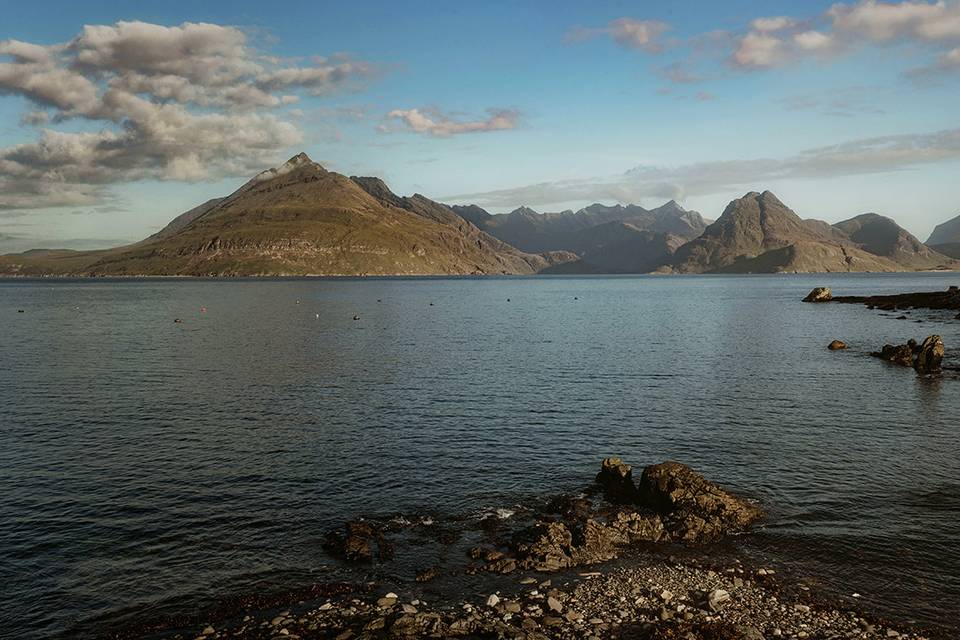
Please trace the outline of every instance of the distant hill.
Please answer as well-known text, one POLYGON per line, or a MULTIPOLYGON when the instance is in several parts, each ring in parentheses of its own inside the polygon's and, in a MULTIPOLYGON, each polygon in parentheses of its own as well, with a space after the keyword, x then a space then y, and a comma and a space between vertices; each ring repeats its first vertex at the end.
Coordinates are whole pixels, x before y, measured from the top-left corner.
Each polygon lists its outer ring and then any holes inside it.
POLYGON ((937 226, 925 244, 941 253, 954 258, 960 259, 960 214, 958 216, 937 226))
POLYGON ((951 258, 928 247, 900 226, 892 219, 873 213, 867 213, 832 225, 864 250, 872 254, 886 258, 906 268, 916 270, 935 269, 951 262, 951 258))
POLYGON ((530 274, 576 256, 561 253, 542 256, 526 254, 489 237, 444 206, 420 196, 399 199, 382 182, 371 179, 351 179, 323 168, 301 153, 282 166, 262 172, 226 198, 211 200, 181 215, 156 234, 134 245, 96 252, 53 252, 47 255, 20 254, 0 257, 0 273, 15 274, 155 275, 331 275, 428 274, 530 274))
POLYGON ((708 227, 701 236, 678 249, 670 266, 679 273, 724 272, 757 273, 782 272, 891 271, 900 271, 906 268, 889 259, 863 250, 853 241, 823 229, 821 225, 802 220, 770 191, 761 193, 751 192, 729 204, 720 218, 708 227))

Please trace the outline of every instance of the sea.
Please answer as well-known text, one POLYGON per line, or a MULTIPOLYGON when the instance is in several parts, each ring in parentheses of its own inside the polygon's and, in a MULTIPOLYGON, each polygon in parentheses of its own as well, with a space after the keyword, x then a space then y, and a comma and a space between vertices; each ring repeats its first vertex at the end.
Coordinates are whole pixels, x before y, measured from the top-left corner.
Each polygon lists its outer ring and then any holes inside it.
MULTIPOLYGON (((203 610, 235 595, 350 577, 352 570, 324 551, 325 534, 353 517, 396 514, 443 519, 493 512, 505 517, 532 499, 589 485, 603 457, 618 455, 638 468, 669 459, 687 463, 710 479, 761 504, 769 515, 762 526, 735 541, 747 552, 816 581, 819 589, 875 608, 898 622, 924 625, 947 638, 960 634, 960 355, 960 320, 953 311, 872 311, 861 305, 802 303, 814 286, 830 286, 836 295, 937 291, 960 283, 958 274, 819 274, 815 275, 277 279, 0 279, 0 621, 0 637, 94 638, 139 621, 203 610), (869 356, 883 344, 942 335, 949 367, 939 376, 923 376, 869 356), (827 351, 834 338, 848 343, 847 351, 827 351)), ((384 566, 392 580, 413 579, 384 566)))

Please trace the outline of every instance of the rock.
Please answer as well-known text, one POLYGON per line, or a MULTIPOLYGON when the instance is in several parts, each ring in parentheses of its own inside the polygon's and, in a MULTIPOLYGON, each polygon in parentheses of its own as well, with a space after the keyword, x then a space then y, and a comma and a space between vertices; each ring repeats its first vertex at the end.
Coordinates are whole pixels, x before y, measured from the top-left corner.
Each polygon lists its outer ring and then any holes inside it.
POLYGON ((811 302, 815 303, 831 301, 833 297, 831 289, 827 287, 816 287, 802 300, 805 302, 811 302))
POLYGON ((402 611, 406 614, 415 614, 418 612, 417 608, 412 605, 408 604, 402 604, 402 611))
POLYGON ((666 529, 674 540, 689 542, 705 542, 718 539, 731 532, 742 530, 762 517, 763 511, 758 507, 723 490, 705 479, 687 466, 677 462, 670 461, 644 468, 639 488, 642 502, 661 514, 666 529))
POLYGON ((909 345, 893 345, 887 344, 882 347, 881 352, 874 352, 870 354, 872 355, 892 364, 909 367, 913 365, 913 351, 909 345))
POLYGON ((377 605, 382 608, 390 608, 394 606, 397 602, 397 598, 384 597, 377 600, 377 605))
POLYGON ((512 601, 508 601, 503 603, 504 610, 510 613, 521 613, 521 606, 518 602, 512 601))
POLYGON ((828 350, 843 350, 847 349, 847 345, 843 342, 839 340, 833 340, 828 346, 828 350))
POLYGON ((945 350, 944 344, 940 335, 932 335, 927 337, 919 347, 913 364, 914 368, 917 372, 922 374, 935 372, 940 370, 945 350))
POLYGON ((528 531, 519 533, 520 540, 516 545, 516 549, 520 566, 526 569, 533 569, 539 571, 550 571, 573 566, 574 562, 571 555, 572 534, 564 524, 559 522, 538 522, 528 531))
POLYGON ((500 598, 495 594, 491 594, 487 599, 486 603, 488 607, 495 607, 500 603, 500 598))
POLYGON ((556 598, 551 596, 547 598, 547 605, 549 609, 558 613, 561 613, 563 609, 563 605, 556 598))
POLYGON ((489 563, 485 567, 487 571, 502 574, 512 573, 516 568, 517 564, 515 559, 506 557, 493 562, 489 563))
POLYGON ((211 635, 215 633, 215 631, 214 627, 208 625, 202 630, 201 635, 204 636, 211 635))
POLYGON ((806 605, 797 603, 799 604, 794 604, 794 610, 800 613, 809 613, 810 611, 810 607, 806 605))
POLYGON ((432 567, 421 571, 416 574, 415 579, 418 582, 427 582, 432 580, 438 577, 440 573, 439 569, 435 567, 432 567))
POLYGON ((715 612, 720 610, 723 606, 723 605, 731 600, 731 596, 726 590, 720 589, 715 589, 708 594, 707 603, 710 610, 715 612))
POLYGON ((617 456, 603 459, 601 469, 595 480, 603 487, 606 498, 613 503, 628 504, 636 501, 637 495, 637 490, 632 479, 632 467, 624 462, 617 456))

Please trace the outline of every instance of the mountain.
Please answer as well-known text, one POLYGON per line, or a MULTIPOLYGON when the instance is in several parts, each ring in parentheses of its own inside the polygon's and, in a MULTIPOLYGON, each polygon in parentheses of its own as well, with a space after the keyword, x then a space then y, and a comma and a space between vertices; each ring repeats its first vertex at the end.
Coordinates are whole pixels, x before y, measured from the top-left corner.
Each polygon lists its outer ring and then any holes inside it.
POLYGON ((832 225, 838 230, 864 250, 874 255, 887 258, 904 267, 913 270, 935 269, 951 262, 951 258, 935 251, 921 242, 891 219, 874 213, 867 213, 832 225))
POLYGON ((762 193, 751 192, 729 204, 719 219, 708 227, 701 236, 679 248, 671 265, 673 270, 680 273, 723 272, 757 273, 783 272, 884 271, 902 271, 904 267, 887 258, 864 251, 854 241, 822 229, 822 225, 803 220, 787 207, 770 190, 762 193))
POLYGON ((578 237, 579 233, 596 226, 614 222, 628 223, 634 229, 646 230, 655 233, 669 233, 685 239, 691 239, 698 236, 707 225, 699 213, 685 210, 672 200, 662 206, 651 210, 635 205, 618 205, 608 206, 597 203, 574 212, 569 210, 557 213, 539 213, 528 207, 521 207, 507 214, 490 215, 478 207, 472 206, 469 211, 463 211, 464 207, 453 208, 457 213, 466 217, 484 231, 522 250, 535 252, 560 250, 575 251, 582 242, 578 237))
POLYGON ((952 219, 937 226, 927 241, 927 245, 932 248, 941 253, 954 258, 960 259, 960 215, 952 219))
POLYGON ((636 205, 605 205, 597 203, 574 212, 539 213, 528 207, 521 207, 507 214, 492 215, 476 205, 452 206, 451 210, 493 236, 525 251, 568 251, 577 254, 581 260, 550 268, 549 273, 646 273, 669 261, 675 250, 685 242, 698 236, 706 227, 706 222, 698 212, 685 210, 673 200, 660 207, 648 210, 636 205))
POLYGON ((489 237, 448 208, 421 196, 398 198, 379 179, 352 179, 325 169, 301 153, 279 167, 261 172, 228 197, 209 201, 175 218, 161 231, 134 245, 96 252, 53 252, 49 255, 18 254, 0 258, 0 273, 33 274, 135 275, 335 275, 422 274, 530 274, 575 257, 571 254, 530 255, 489 237))

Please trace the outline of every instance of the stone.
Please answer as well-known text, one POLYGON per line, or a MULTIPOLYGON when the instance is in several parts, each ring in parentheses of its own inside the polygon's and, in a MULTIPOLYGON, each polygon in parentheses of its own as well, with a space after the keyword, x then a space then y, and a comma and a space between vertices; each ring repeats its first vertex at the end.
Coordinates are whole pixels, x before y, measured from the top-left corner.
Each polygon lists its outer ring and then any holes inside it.
POLYGON ((828 346, 828 350, 843 350, 847 349, 847 345, 843 342, 839 340, 833 340, 828 346))
POLYGON ((415 614, 418 612, 417 608, 412 605, 408 604, 403 604, 402 607, 402 611, 407 614, 415 614))
POLYGON ((440 573, 439 569, 435 567, 432 567, 421 571, 416 574, 415 579, 418 582, 427 582, 432 580, 438 577, 440 573))
POLYGON ((558 613, 562 612, 564 606, 557 599, 551 596, 547 598, 547 604, 550 609, 558 613))
POLYGON ((389 608, 394 606, 397 602, 397 598, 384 597, 377 600, 377 605, 382 608, 389 608))
POLYGON ((762 517, 764 513, 759 507, 729 493, 706 480, 689 467, 678 462, 669 461, 645 468, 641 477, 639 489, 643 503, 661 514, 666 529, 674 540, 688 542, 707 542, 716 540, 731 532, 742 530, 762 517))
POLYGON ((940 370, 945 351, 943 340, 940 335, 930 335, 919 345, 913 365, 917 372, 922 374, 935 372, 940 370))
POLYGON ((827 302, 831 301, 833 297, 831 289, 827 287, 816 287, 803 299, 803 302, 810 302, 814 303, 827 302))
POLYGON ((870 354, 872 355, 892 364, 909 367, 913 365, 913 351, 910 345, 893 345, 887 344, 882 347, 881 352, 874 352, 870 354))
POLYGON ((500 603, 500 598, 495 594, 491 594, 488 598, 486 602, 487 606, 491 607, 495 607, 500 603))
POLYGON ((597 483, 603 487, 605 497, 610 501, 615 503, 626 504, 634 502, 637 497, 637 490, 632 479, 632 467, 624 462, 618 457, 610 457, 602 461, 601 469, 596 478, 597 483))
POLYGON ((723 605, 731 600, 731 596, 726 590, 720 589, 715 589, 708 594, 707 603, 710 610, 716 612, 720 610, 723 606, 723 605))
POLYGON ((215 633, 215 631, 214 627, 208 625, 202 630, 201 635, 204 636, 211 635, 215 633))
POLYGON ((794 604, 794 610, 801 613, 809 613, 810 611, 810 607, 806 605, 797 603, 799 604, 794 604))
POLYGON ((508 601, 503 604, 504 610, 510 613, 521 613, 521 606, 518 602, 512 601, 508 601))

